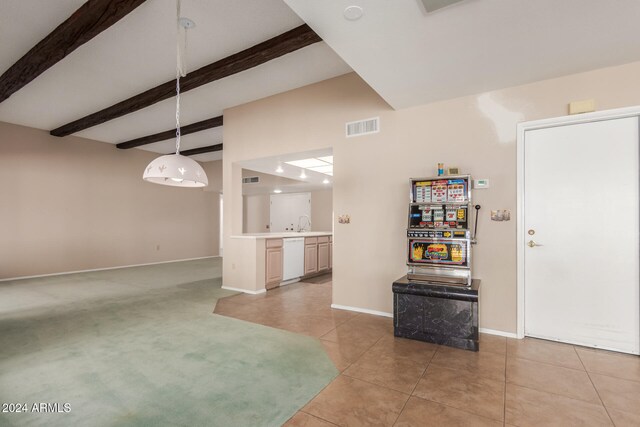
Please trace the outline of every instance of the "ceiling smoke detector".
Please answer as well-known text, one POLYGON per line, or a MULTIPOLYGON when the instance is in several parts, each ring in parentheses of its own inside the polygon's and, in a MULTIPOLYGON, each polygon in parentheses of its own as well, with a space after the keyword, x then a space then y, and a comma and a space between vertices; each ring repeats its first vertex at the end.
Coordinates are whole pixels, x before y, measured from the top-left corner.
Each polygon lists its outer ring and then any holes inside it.
POLYGON ((362 7, 353 5, 345 8, 343 14, 345 18, 346 19, 350 21, 355 21, 359 19, 363 16, 364 12, 362 7))
POLYGON ((178 20, 179 26, 185 29, 191 29, 195 27, 196 26, 194 21, 186 17, 180 17, 178 20))

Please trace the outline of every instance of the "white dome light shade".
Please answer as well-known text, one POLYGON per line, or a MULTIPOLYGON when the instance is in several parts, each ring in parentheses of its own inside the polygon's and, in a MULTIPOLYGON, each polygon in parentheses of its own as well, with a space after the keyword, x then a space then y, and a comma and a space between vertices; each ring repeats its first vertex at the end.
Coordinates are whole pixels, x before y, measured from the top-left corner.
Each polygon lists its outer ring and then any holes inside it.
POLYGON ((169 154, 154 159, 146 168, 143 174, 143 180, 158 184, 181 187, 204 187, 208 185, 208 179, 204 170, 196 161, 187 157, 177 154, 169 154))

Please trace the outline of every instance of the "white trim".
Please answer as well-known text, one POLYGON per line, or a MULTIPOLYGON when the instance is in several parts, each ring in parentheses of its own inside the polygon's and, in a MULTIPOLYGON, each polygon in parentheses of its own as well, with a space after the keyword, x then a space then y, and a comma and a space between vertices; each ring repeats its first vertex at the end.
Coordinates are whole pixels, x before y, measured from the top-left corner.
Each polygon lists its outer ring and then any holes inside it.
POLYGON ((517 338, 525 338, 524 314, 525 303, 524 298, 525 275, 524 268, 524 251, 525 247, 524 230, 524 168, 525 164, 524 151, 525 133, 532 130, 567 125, 640 116, 640 106, 629 107, 553 118, 519 123, 517 127, 517 211, 516 219, 517 225, 517 332, 517 338))
POLYGON ((357 312, 369 314, 386 317, 393 317, 393 315, 394 314, 385 312, 367 309, 363 308, 347 306, 339 305, 335 304, 331 304, 331 308, 337 309, 357 312))
POLYGON ((220 288, 227 290, 234 291, 251 294, 253 295, 265 293, 266 289, 255 291, 239 288, 224 286, 220 288))
POLYGON ((27 276, 21 276, 10 278, 0 279, 0 282, 46 277, 82 273, 83 273, 112 270, 119 269, 154 265, 197 260, 212 258, 220 258, 220 256, 208 256, 204 257, 200 257, 165 261, 130 265, 118 266, 84 270, 73 271, 53 273, 39 275, 27 276))
POLYGON ((518 338, 517 334, 515 333, 496 330, 484 328, 479 328, 479 332, 482 333, 492 335, 500 336, 510 338, 518 338))

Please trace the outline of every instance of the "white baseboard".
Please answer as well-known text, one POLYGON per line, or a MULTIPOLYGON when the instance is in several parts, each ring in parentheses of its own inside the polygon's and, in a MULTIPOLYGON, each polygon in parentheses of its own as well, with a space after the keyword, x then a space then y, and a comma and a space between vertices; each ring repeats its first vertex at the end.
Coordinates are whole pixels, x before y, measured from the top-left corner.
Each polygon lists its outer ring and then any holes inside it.
POLYGON ((501 336, 509 338, 518 338, 516 333, 513 333, 495 330, 491 329, 483 328, 479 328, 479 332, 487 334, 501 336))
POLYGON ((357 312, 387 317, 393 317, 392 313, 383 312, 379 311, 356 307, 346 306, 334 304, 331 304, 331 308, 344 310, 357 312))
POLYGON ((62 272, 38 275, 13 277, 13 278, 0 279, 0 282, 37 278, 56 276, 71 274, 84 273, 110 270, 126 268, 172 263, 176 262, 189 261, 212 258, 218 258, 221 256, 205 256, 207 257, 202 257, 182 259, 139 264, 118 266, 74 271, 62 272))
POLYGON ((223 286, 220 288, 227 290, 239 292, 246 293, 254 295, 264 293, 266 292, 266 289, 255 291, 244 289, 232 287, 223 286))

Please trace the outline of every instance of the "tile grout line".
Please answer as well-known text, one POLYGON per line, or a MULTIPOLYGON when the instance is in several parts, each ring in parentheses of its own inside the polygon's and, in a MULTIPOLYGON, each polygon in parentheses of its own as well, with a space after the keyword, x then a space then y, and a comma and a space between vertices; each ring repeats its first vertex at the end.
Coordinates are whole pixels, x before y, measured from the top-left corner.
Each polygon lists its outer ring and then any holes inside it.
POLYGON ((590 374, 581 358, 579 353, 576 349, 574 345, 573 348, 578 358, 583 366, 591 384, 595 391, 608 417, 612 424, 613 425, 615 426, 615 423, 612 418, 607 407, 604 403, 597 388, 593 382, 593 381, 590 374))
MULTIPOLYGON (((507 384, 511 384, 518 387, 533 391, 563 398, 586 404, 595 405, 597 406, 597 402, 583 400, 578 398, 565 395, 553 392, 538 389, 516 383, 510 382, 507 384)), ((604 407, 604 404, 601 405, 604 407)))
POLYGON ((396 425, 400 417, 405 409, 408 402, 411 398, 412 397, 414 397, 414 393, 419 383, 424 377, 429 366, 433 358, 438 350, 438 348, 436 348, 433 352, 422 372, 418 378, 418 382, 417 380, 416 383, 413 387, 411 393, 410 391, 409 397, 405 402, 394 422, 393 425, 394 426, 396 425))
MULTIPOLYGON (((382 336, 379 338, 369 347, 356 359, 352 362, 350 362, 346 368, 342 371, 339 371, 338 375, 321 390, 307 402, 303 408, 298 411, 301 411, 306 413, 308 413, 302 410, 327 388, 340 377, 343 376, 363 381, 363 380, 345 375, 344 372, 345 371, 354 363, 375 345, 379 341, 384 337, 382 336)), ((333 425, 337 425, 332 422, 323 418, 317 416, 312 414, 308 414, 325 421, 326 421, 333 425)), ((370 384, 378 386, 375 384, 369 383, 368 381, 364 381, 370 384)), ((352 319, 358 316, 353 316, 351 319, 352 319)), ((322 338, 318 338, 319 341, 322 338)), ((337 329, 338 328, 334 328, 333 330, 337 329)), ((324 349, 325 353, 326 355, 326 349, 325 351, 324 349)), ((327 341, 329 340, 324 340, 327 341)))
MULTIPOLYGON (((424 398, 420 396, 414 395, 412 391, 412 397, 416 397, 423 400, 431 402, 450 408, 480 417, 489 420, 495 421, 502 422, 503 426, 505 425, 506 421, 504 418, 504 408, 503 411, 503 420, 497 420, 493 418, 487 417, 465 409, 458 408, 454 406, 434 400, 424 398)), ((441 350, 445 350, 451 348, 443 345, 438 345, 438 347, 432 356, 429 363, 426 368, 422 378, 425 378, 426 372, 428 368, 432 364, 437 352, 441 350)), ((447 369, 457 371, 457 369, 449 367, 439 366, 437 363, 433 366, 443 369, 447 369)), ((505 352, 504 356, 505 360, 505 371, 506 369, 506 362, 507 356, 505 347, 505 352)), ((491 380, 500 381, 493 378, 483 377, 483 378, 491 380)), ((506 372, 505 374, 505 394, 506 392, 506 372)), ((501 354, 499 353, 488 352, 494 354, 501 354)))
MULTIPOLYGON (((334 426, 339 427, 339 425, 332 422, 321 417, 317 416, 313 414, 308 413, 301 409, 297 412, 301 412, 306 414, 312 417, 317 419, 328 423, 334 426)), ((294 415, 295 417, 295 414, 294 415)))
POLYGON ((585 370, 583 364, 583 369, 574 368, 556 364, 548 362, 537 360, 527 358, 523 357, 513 356, 512 358, 526 361, 530 362, 539 363, 544 365, 568 369, 579 372, 586 372, 586 368, 585 370))
POLYGON ((464 412, 471 415, 484 419, 498 422, 502 422, 504 425, 504 421, 478 414, 467 409, 462 409, 458 407, 452 406, 449 404, 430 399, 415 395, 410 396, 424 401, 434 403, 458 411, 464 412))

